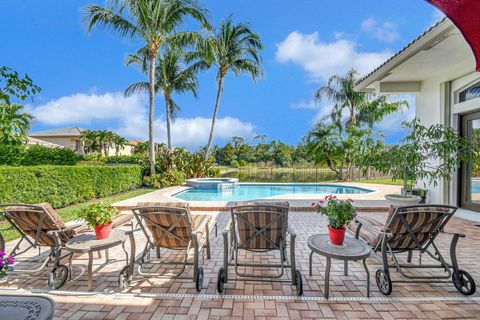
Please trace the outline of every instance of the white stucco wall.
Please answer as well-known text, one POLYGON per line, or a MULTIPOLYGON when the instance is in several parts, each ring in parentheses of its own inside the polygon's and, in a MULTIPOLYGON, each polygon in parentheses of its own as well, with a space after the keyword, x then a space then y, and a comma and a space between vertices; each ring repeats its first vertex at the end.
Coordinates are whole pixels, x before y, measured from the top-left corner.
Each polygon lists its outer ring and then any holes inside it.
MULTIPOLYGON (((444 111, 441 107, 441 97, 443 93, 441 91, 441 78, 437 78, 427 80, 422 82, 421 92, 416 94, 416 117, 418 117, 425 126, 428 126, 439 123, 444 124, 444 111)), ((428 181, 421 181, 417 182, 418 187, 429 189, 428 190, 428 203, 444 203, 445 200, 443 196, 444 188, 442 180, 435 186, 432 184, 428 184, 428 181)))

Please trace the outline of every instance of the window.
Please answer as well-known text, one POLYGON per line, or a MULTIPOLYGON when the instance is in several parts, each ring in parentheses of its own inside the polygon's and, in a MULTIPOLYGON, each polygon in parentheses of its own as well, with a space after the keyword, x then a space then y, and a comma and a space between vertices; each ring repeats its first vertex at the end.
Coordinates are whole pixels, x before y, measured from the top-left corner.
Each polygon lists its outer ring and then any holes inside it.
POLYGON ((480 98, 480 82, 464 90, 459 93, 459 102, 463 102, 478 98, 480 98))

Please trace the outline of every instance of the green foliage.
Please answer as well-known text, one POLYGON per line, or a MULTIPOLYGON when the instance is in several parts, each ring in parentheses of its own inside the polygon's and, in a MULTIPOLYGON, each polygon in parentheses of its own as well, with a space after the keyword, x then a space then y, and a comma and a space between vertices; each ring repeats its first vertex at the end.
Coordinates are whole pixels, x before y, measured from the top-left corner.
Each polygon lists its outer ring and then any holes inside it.
POLYGON ((158 189, 174 186, 182 185, 185 180, 185 174, 179 170, 169 169, 161 173, 157 173, 153 175, 144 177, 144 184, 150 187, 158 189))
POLYGON ((105 158, 104 161, 106 164, 137 164, 142 165, 145 163, 145 159, 143 156, 135 154, 136 155, 128 155, 114 156, 110 156, 105 158))
POLYGON ((124 138, 113 132, 108 130, 84 130, 82 133, 82 140, 84 144, 84 149, 87 154, 93 153, 106 156, 108 156, 108 152, 110 148, 115 148, 115 153, 117 156, 122 149, 126 146, 128 141, 124 138))
POLYGON ((400 145, 386 146, 372 157, 368 158, 370 165, 382 172, 390 174, 393 180, 399 179, 403 181, 403 194, 405 195, 408 189, 410 181, 414 184, 421 180, 425 180, 430 184, 437 185, 440 179, 450 180, 452 172, 458 168, 461 163, 472 161, 475 158, 480 146, 474 142, 470 141, 459 136, 453 128, 446 128, 441 125, 433 125, 429 127, 423 126, 418 118, 412 121, 403 123, 404 128, 410 133, 405 137, 400 145))
POLYGON ((20 77, 17 72, 5 66, 0 66, 0 143, 18 145, 25 142, 27 133, 30 128, 33 118, 30 114, 23 112, 23 106, 19 104, 28 98, 40 92, 40 88, 32 83, 34 82, 28 76, 20 77))
POLYGON ((23 145, 10 145, 0 144, 0 165, 15 166, 21 165, 22 160, 24 157, 26 149, 23 145))
POLYGON ((156 172, 162 173, 171 169, 184 173, 186 179, 216 175, 218 172, 214 167, 213 158, 206 158, 199 152, 195 152, 193 153, 181 148, 177 148, 172 151, 166 148, 159 148, 156 153, 156 172))
POLYGON ((43 146, 37 145, 33 145, 27 147, 20 165, 26 166, 49 165, 75 165, 81 158, 75 151, 65 148, 48 148, 43 146))
POLYGON ((50 148, 38 145, 24 146, 26 145, 0 145, 0 165, 19 166, 55 165, 75 165, 82 158, 70 149, 62 148, 50 148))
POLYGON ((83 210, 78 214, 78 218, 86 221, 90 227, 94 227, 102 225, 106 225, 110 223, 114 217, 116 217, 119 213, 118 209, 114 207, 110 204, 103 202, 96 202, 98 203, 93 203, 83 210))
POLYGON ((340 229, 344 226, 349 225, 355 217, 355 209, 352 204, 353 200, 350 199, 346 200, 342 200, 338 199, 334 196, 325 196, 325 201, 321 201, 314 205, 318 213, 327 217, 330 227, 334 229, 340 229))
POLYGON ((60 207, 99 197, 104 197, 117 193, 137 188, 142 184, 142 167, 138 166, 34 166, 30 167, 0 167, 0 203, 34 203, 49 202, 55 207, 60 207))

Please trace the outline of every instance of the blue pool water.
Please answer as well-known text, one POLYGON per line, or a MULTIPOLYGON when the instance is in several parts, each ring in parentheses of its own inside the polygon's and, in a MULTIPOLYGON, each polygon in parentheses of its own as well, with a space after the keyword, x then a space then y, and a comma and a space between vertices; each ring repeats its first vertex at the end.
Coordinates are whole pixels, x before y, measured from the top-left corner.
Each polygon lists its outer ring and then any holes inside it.
POLYGON ((172 196, 187 201, 244 201, 267 198, 269 197, 290 194, 317 194, 321 195, 338 194, 364 194, 373 192, 373 190, 355 187, 323 184, 240 184, 230 190, 206 190, 191 188, 176 194, 172 196))

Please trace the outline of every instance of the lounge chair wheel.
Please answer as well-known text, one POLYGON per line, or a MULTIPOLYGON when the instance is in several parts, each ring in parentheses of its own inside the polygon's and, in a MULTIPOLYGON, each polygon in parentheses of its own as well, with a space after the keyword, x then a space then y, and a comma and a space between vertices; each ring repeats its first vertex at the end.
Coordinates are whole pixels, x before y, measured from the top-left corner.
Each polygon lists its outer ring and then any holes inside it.
POLYGON ((221 293, 224 291, 224 287, 226 275, 225 268, 223 267, 221 267, 218 273, 217 280, 217 290, 220 294, 221 293))
POLYGON ((298 268, 297 270, 296 268, 295 275, 296 291, 298 296, 302 296, 303 294, 303 280, 301 272, 298 268))
POLYGON ((64 265, 57 265, 50 273, 48 279, 48 286, 52 289, 58 289, 62 287, 65 283, 67 279, 68 275, 68 268, 64 265))
POLYGON ((470 275, 469 273, 463 270, 459 270, 458 272, 459 276, 458 280, 457 277, 455 273, 453 273, 452 278, 453 282, 455 286, 458 291, 465 295, 470 295, 474 294, 476 290, 476 286, 474 280, 470 275))
POLYGON ((200 265, 200 267, 198 267, 195 281, 196 287, 197 292, 200 292, 202 289, 203 285, 203 281, 204 275, 203 269, 200 265))
POLYGON ((392 291, 392 282, 390 278, 386 273, 384 270, 377 270, 376 275, 376 279, 377 285, 380 291, 385 295, 390 295, 392 291))
POLYGON ((118 282, 119 288, 124 289, 128 287, 131 281, 131 276, 129 273, 129 266, 125 266, 121 271, 118 278, 118 282))

